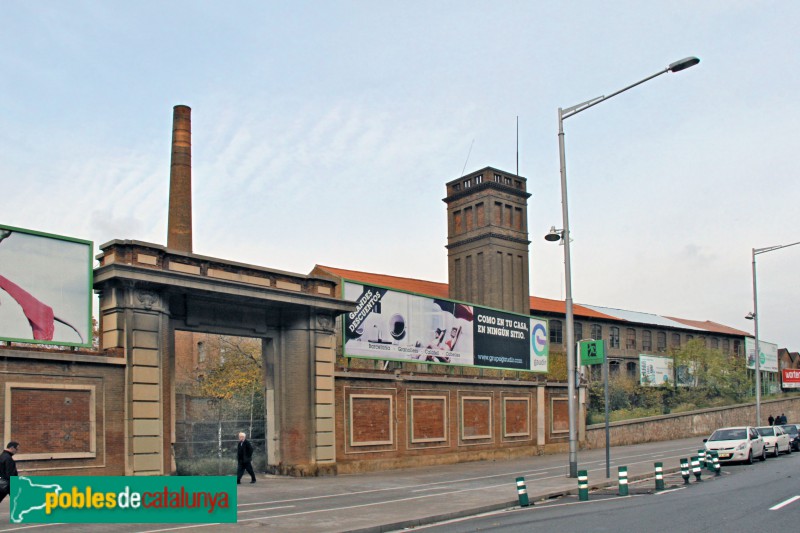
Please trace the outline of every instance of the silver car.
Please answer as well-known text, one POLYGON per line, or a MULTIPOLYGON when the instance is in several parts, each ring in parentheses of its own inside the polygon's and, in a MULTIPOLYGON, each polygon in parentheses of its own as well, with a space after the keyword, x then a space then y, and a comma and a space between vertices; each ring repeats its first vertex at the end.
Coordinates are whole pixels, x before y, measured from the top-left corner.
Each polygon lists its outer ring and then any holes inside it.
POLYGON ((754 427, 744 426, 742 427, 730 427, 717 429, 709 438, 704 440, 706 451, 717 451, 720 462, 727 462, 742 461, 752 464, 755 457, 762 461, 766 460, 766 448, 764 440, 754 427))

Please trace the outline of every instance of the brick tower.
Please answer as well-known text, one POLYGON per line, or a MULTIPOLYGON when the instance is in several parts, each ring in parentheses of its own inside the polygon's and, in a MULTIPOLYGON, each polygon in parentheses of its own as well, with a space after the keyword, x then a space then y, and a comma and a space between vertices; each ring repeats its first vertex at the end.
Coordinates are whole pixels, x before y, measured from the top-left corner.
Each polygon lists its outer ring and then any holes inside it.
POLYGON ((446 183, 447 197, 442 200, 447 204, 448 226, 448 270, 450 298, 528 315, 530 311, 529 298, 529 244, 527 226, 527 200, 531 195, 526 190, 526 178, 488 167, 446 183))

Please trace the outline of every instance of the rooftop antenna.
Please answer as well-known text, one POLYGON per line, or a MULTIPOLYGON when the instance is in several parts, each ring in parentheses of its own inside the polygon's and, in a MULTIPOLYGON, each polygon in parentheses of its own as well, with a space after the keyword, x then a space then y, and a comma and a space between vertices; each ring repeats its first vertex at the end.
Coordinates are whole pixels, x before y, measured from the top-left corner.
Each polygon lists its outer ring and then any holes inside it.
POLYGON ((519 176, 519 118, 517 114, 516 121, 516 175, 519 176))
POLYGON ((467 157, 465 161, 464 168, 463 166, 462 170, 461 176, 464 176, 465 169, 467 165, 475 139, 473 137, 473 139, 470 146, 467 157))

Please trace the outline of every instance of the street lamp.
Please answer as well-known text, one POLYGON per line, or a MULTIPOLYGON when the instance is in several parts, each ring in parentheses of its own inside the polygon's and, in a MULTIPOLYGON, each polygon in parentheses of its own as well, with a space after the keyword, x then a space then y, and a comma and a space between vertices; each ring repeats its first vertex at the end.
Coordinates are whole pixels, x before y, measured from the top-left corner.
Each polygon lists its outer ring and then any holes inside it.
POLYGON ((752 248, 752 267, 753 289, 754 310, 748 314, 745 318, 754 321, 754 325, 755 359, 754 364, 756 396, 756 426, 761 426, 761 390, 760 367, 760 352, 758 322, 757 297, 756 256, 757 255, 800 244, 800 241, 785 245, 780 245, 762 248, 752 248))
POLYGON ((556 231, 554 226, 546 237, 547 241, 556 241, 563 238, 564 249, 565 281, 566 333, 567 353, 569 438, 569 477, 573 478, 577 477, 577 444, 576 381, 576 370, 572 291, 571 290, 570 237, 568 211, 563 121, 568 118, 643 83, 668 72, 678 72, 698 64, 700 60, 695 57, 688 57, 672 63, 662 70, 648 77, 606 96, 600 96, 577 105, 564 109, 558 108, 558 133, 562 205, 563 231, 556 231))

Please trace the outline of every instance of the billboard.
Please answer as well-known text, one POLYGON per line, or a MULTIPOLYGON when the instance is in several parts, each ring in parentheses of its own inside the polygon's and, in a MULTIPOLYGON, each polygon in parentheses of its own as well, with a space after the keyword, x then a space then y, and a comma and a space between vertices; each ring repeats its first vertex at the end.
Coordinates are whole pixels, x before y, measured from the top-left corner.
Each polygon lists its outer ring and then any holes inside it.
POLYGON ((0 340, 28 343, 91 347, 92 242, 0 225, 0 340))
MULTIPOLYGON (((778 364, 778 345, 759 340, 760 358, 759 367, 761 371, 777 373, 779 371, 778 364)), ((755 338, 745 337, 745 351, 747 355, 747 368, 755 370, 755 338)))
POLYGON ((785 388, 800 389, 800 370, 796 369, 782 369, 782 387, 785 388))
POLYGON ((651 386, 672 385, 674 380, 673 375, 673 358, 656 356, 639 354, 640 380, 640 384, 651 386))
POLYGON ((356 310, 344 316, 344 356, 386 360, 402 360, 465 366, 474 366, 547 373, 549 349, 547 320, 453 301, 397 291, 381 287, 344 281, 343 299, 356 302, 356 310))

